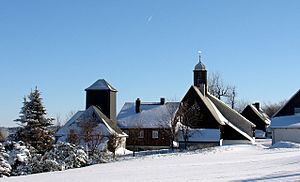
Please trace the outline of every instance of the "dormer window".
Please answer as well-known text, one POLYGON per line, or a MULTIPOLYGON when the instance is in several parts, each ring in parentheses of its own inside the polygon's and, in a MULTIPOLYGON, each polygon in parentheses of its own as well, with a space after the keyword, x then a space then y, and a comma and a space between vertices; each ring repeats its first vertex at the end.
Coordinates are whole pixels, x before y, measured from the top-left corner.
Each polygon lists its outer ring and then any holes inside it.
POLYGON ((294 114, 296 115, 300 115, 300 107, 295 107, 294 110, 294 114))

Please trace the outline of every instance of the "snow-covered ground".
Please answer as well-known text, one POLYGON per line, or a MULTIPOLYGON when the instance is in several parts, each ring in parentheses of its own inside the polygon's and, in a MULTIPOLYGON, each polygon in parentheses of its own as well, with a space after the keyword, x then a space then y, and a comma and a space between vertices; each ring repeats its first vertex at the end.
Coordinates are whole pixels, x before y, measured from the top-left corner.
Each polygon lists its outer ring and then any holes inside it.
POLYGON ((61 172, 56 172, 33 175, 29 176, 5 178, 1 179, 0 181, 15 182, 61 182, 85 182, 106 181, 119 182, 123 181, 127 182, 138 181, 300 181, 300 146, 296 144, 282 143, 272 147, 268 147, 268 142, 262 140, 256 145, 236 145, 217 147, 207 150, 197 151, 185 153, 154 155, 133 159, 129 159, 111 163, 96 165, 78 169, 69 170, 61 172))

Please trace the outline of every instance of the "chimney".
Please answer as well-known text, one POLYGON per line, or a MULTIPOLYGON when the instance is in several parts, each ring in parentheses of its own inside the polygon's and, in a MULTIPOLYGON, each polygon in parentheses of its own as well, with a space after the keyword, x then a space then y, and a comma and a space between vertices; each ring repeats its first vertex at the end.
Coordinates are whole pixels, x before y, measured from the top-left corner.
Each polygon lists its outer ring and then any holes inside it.
POLYGON ((141 100, 138 98, 137 97, 135 105, 135 109, 136 113, 140 113, 141 111, 141 100))
POLYGON ((160 105, 164 105, 165 103, 165 98, 160 98, 160 105))
POLYGON ((253 104, 258 111, 260 108, 260 104, 261 103, 257 102, 253 104))

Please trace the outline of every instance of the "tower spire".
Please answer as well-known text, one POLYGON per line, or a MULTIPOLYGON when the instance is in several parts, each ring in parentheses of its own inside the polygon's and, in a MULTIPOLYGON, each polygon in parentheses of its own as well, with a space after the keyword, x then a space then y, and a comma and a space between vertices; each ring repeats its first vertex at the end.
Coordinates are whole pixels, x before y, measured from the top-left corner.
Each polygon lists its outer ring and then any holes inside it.
POLYGON ((204 96, 207 92, 207 71, 204 64, 202 63, 201 56, 201 51, 198 51, 198 56, 199 62, 195 67, 193 73, 194 71, 194 86, 198 87, 199 89, 202 93, 204 96))

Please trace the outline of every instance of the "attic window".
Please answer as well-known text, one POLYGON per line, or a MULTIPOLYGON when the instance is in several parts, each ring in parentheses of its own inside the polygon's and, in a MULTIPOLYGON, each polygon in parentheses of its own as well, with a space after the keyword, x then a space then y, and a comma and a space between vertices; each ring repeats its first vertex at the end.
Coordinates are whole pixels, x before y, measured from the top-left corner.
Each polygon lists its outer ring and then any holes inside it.
POLYGON ((295 107, 294 110, 294 114, 296 115, 300 115, 300 107, 295 107))

